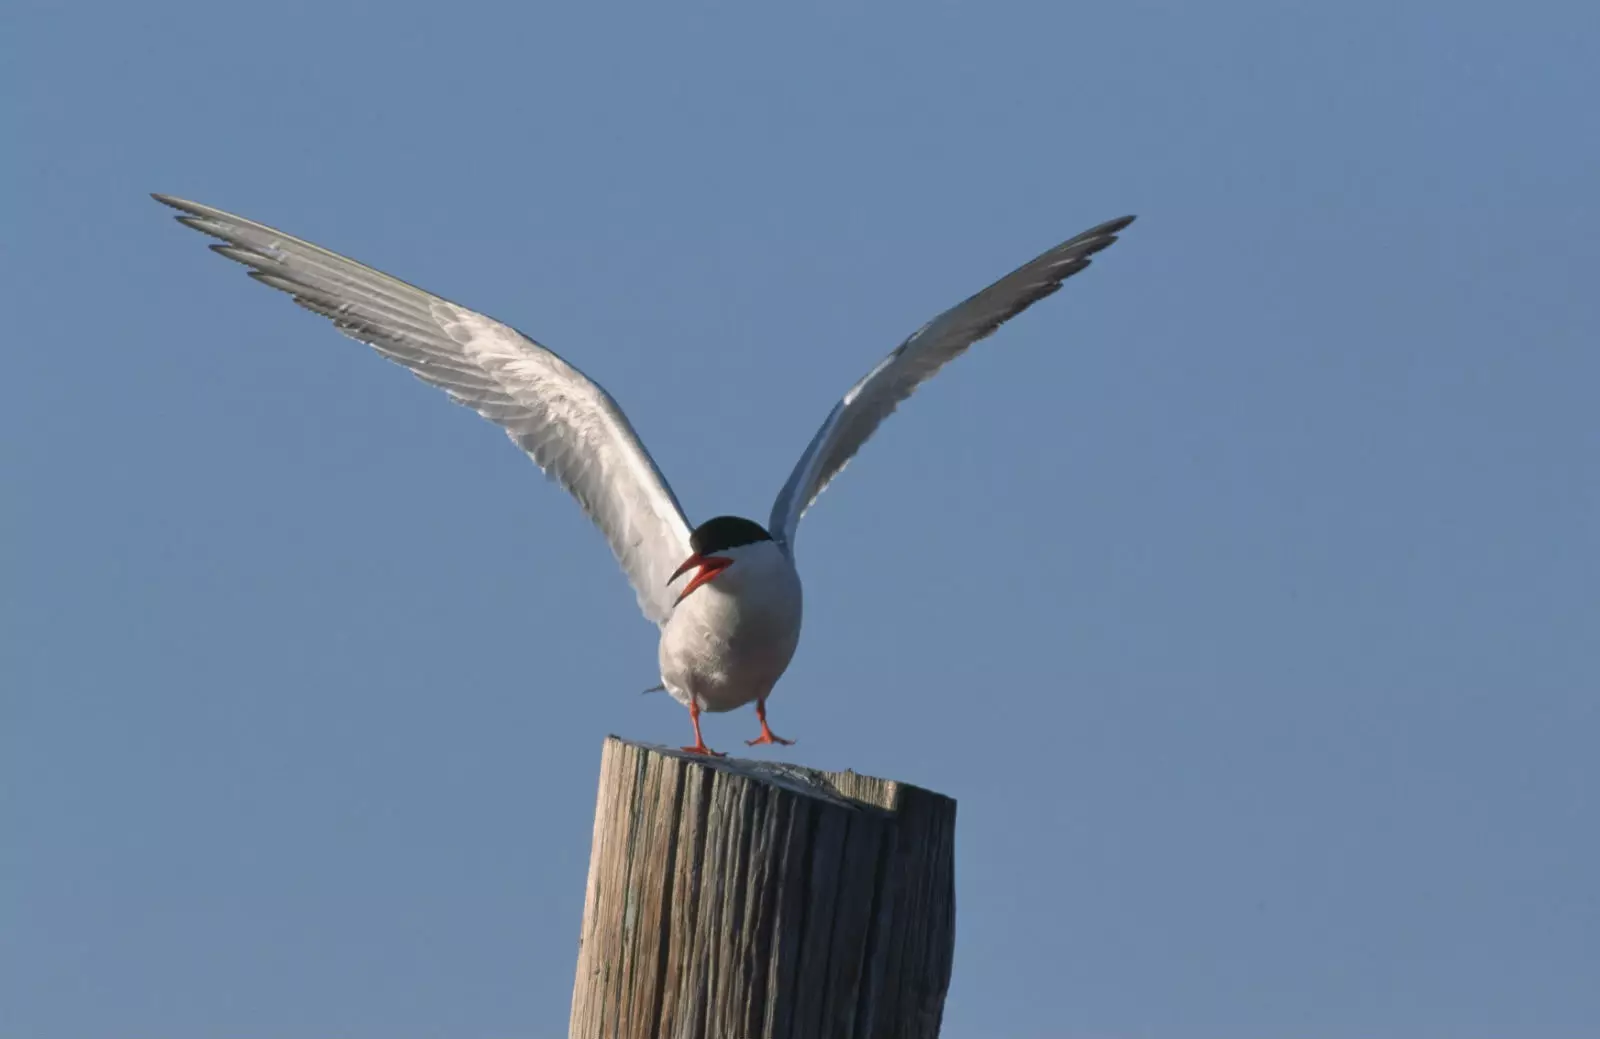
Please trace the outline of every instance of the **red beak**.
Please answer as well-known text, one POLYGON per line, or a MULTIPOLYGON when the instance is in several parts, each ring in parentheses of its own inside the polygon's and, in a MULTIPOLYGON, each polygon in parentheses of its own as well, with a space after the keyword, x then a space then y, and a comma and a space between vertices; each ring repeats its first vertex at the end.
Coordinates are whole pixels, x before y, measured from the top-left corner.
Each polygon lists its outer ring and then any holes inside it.
POLYGON ((674 605, 680 603, 697 588, 709 582, 734 562, 731 558, 712 556, 702 556, 697 553, 692 555, 672 574, 667 583, 670 584, 692 568, 699 567, 698 571, 675 600, 674 605))

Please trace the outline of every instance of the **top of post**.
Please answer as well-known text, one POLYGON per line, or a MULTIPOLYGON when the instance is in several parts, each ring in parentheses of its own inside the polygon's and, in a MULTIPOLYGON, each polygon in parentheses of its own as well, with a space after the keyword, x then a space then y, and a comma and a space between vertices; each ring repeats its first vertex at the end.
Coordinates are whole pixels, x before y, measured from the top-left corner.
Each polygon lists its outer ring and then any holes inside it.
POLYGON ((907 796, 924 797, 953 802, 951 798, 908 783, 862 775, 851 770, 837 771, 822 770, 790 763, 731 757, 714 757, 686 752, 678 748, 626 739, 613 734, 607 737, 607 744, 612 743, 781 788, 793 793, 818 798, 846 807, 875 809, 894 813, 900 811, 907 796))

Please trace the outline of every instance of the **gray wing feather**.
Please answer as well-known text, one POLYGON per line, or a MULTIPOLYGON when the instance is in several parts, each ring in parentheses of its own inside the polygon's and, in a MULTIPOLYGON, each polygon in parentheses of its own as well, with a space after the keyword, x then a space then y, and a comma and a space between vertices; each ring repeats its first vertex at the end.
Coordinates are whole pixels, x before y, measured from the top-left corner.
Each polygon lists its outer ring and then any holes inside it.
POLYGON ((845 394, 814 437, 774 502, 768 529, 791 552, 800 518, 888 416, 922 384, 949 362, 1028 307, 1059 290, 1063 281, 1089 265, 1091 256, 1115 242, 1117 234, 1135 220, 1131 215, 1097 226, 1053 248, 923 326, 902 343, 845 394))
POLYGON ((667 584, 670 573, 690 552, 689 527, 676 498, 618 405, 604 389, 552 352, 512 328, 349 259, 266 226, 207 206, 159 194, 152 197, 182 212, 179 222, 225 242, 211 249, 250 268, 251 278, 291 295, 302 307, 329 318, 339 331, 366 344, 500 427, 542 470, 567 490, 599 528, 636 590, 641 611, 659 625, 670 615, 674 594, 667 584))

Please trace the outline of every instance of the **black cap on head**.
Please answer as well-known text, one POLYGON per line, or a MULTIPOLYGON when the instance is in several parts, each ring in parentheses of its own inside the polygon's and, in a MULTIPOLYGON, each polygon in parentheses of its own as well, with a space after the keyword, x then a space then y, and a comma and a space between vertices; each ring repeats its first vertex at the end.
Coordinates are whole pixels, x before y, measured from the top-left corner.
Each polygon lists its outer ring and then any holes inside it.
POLYGON ((695 552, 702 556, 763 541, 772 541, 771 535, 760 525, 750 520, 734 516, 719 516, 701 524, 691 533, 691 545, 695 552))

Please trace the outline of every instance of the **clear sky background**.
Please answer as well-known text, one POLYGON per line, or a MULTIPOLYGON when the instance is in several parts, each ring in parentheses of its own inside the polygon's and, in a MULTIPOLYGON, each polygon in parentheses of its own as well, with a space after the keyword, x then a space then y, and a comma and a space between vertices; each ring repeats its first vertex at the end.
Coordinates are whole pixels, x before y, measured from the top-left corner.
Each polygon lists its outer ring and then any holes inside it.
MULTIPOLYGON (((1061 239, 1128 211, 1141 220, 1086 273, 942 373, 893 418, 803 523, 806 635, 771 709, 792 761, 912 780, 959 798, 958 947, 944 1035, 953 1039, 1584 1037, 1600 1033, 1600 117, 1600 14, 1593 3, 1389 3, 449 4, 11 4, 5 16, 3 571, 0 752, 0 1036, 22 1039, 277 1037, 492 1039, 565 1035, 602 737, 676 743, 690 736, 684 710, 654 696, 655 636, 597 533, 498 431, 210 254, 145 193, 167 191, 234 210, 339 250, 521 327, 593 374, 622 402, 696 521, 727 511, 759 517, 841 391, 920 323, 1061 239)), ((728 749, 757 730, 751 711, 708 719, 708 741, 728 749)))

